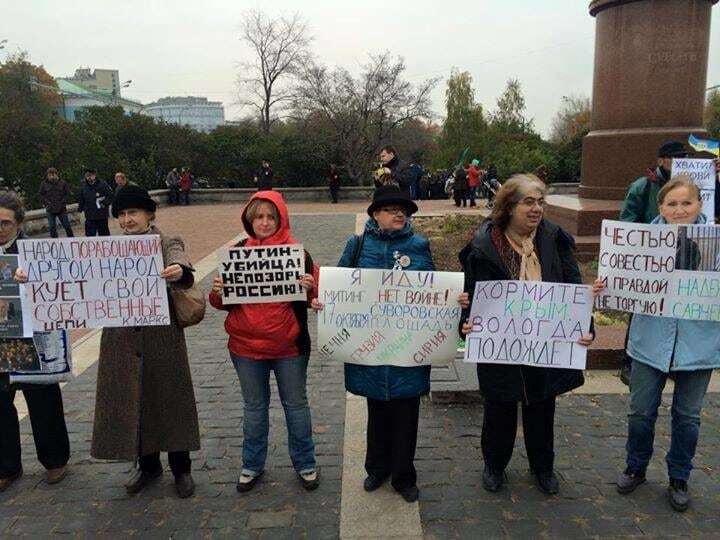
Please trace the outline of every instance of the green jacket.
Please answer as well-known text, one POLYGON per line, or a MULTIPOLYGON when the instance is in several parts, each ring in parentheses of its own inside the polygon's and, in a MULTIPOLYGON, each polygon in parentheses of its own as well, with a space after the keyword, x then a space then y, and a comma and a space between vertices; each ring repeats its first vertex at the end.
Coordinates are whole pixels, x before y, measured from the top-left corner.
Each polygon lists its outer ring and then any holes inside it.
POLYGON ((659 214, 657 203, 657 196, 661 188, 667 181, 663 175, 659 166, 653 171, 649 169, 647 175, 635 180, 629 187, 625 198, 623 204, 619 218, 622 221, 640 223, 651 223, 659 214))

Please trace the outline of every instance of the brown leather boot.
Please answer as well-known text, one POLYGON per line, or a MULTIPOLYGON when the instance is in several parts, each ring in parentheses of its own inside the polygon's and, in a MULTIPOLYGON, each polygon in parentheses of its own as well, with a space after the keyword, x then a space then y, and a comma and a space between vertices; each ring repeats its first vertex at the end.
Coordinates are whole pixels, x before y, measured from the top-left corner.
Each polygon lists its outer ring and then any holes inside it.
POLYGON ((63 466, 55 469, 50 469, 46 471, 46 483, 50 485, 56 484, 62 481, 66 477, 67 473, 67 466, 63 466))

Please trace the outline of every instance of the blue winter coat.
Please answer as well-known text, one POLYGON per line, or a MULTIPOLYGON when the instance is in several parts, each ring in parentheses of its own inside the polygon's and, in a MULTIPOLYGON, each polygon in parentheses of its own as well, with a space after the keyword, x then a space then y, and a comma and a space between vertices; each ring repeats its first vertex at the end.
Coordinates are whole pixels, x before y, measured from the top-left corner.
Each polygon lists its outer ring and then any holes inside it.
MULTIPOLYGON (((666 373, 670 371, 689 371, 720 368, 720 322, 690 320, 635 314, 632 318, 628 340, 627 353, 631 358, 666 373)), ((664 224, 667 222, 659 215, 651 223, 664 224)), ((696 223, 705 224, 707 220, 702 213, 696 223)))
MULTIPOLYGON (((411 264, 403 269, 407 270, 434 271, 428 240, 421 236, 415 234, 408 220, 402 230, 387 233, 380 230, 376 220, 371 218, 366 223, 361 251, 357 261, 357 265, 353 265, 353 258, 359 237, 354 236, 349 239, 338 263, 338 267, 353 267, 379 269, 392 269, 395 264, 395 253, 408 256, 411 264)), ((347 390, 354 394, 382 401, 415 397, 429 393, 430 388, 430 366, 411 367, 389 366, 368 366, 345 363, 345 385, 347 390)))

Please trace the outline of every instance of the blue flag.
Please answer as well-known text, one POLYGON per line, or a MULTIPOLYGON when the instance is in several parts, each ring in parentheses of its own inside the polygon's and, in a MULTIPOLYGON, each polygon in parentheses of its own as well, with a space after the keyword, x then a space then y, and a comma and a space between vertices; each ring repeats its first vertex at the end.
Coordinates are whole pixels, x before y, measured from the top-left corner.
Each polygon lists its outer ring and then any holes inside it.
POLYGON ((695 150, 699 152, 702 151, 708 152, 720 157, 720 141, 715 140, 711 139, 701 139, 691 134, 688 139, 689 145, 695 150))

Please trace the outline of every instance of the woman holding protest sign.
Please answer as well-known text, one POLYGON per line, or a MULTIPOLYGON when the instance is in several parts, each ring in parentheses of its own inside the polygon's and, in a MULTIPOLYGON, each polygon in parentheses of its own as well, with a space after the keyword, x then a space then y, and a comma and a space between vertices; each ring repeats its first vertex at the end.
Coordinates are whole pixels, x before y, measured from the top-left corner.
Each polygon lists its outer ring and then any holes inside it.
MULTIPOLYGON (((408 502, 417 501, 419 494, 414 463, 418 429, 420 397, 430 391, 430 366, 406 367, 388 365, 372 366, 345 363, 345 383, 347 391, 367 398, 368 409, 367 444, 365 467, 368 475, 364 482, 364 489, 369 492, 376 490, 390 477, 393 488, 408 502)), ((397 185, 384 185, 375 190, 372 203, 367 210, 369 217, 362 235, 350 238, 338 263, 338 267, 435 271, 428 240, 414 233, 409 219, 419 208, 397 185)), ((458 300, 463 307, 468 306, 467 294, 461 294, 458 300)), ((319 310, 324 306, 317 300, 313 300, 312 308, 319 310)))
MULTIPOLYGON (((171 325, 157 326, 104 328, 101 336, 95 413, 91 455, 97 459, 137 460, 138 466, 125 486, 128 494, 138 493, 163 473, 159 452, 168 452, 169 464, 175 478, 176 493, 182 498, 192 496, 195 487, 191 472, 190 451, 200 449, 198 419, 184 333, 178 322, 175 306, 170 301, 171 325)), ((184 250, 182 238, 166 236, 154 224, 156 204, 143 188, 129 184, 117 193, 111 212, 127 235, 153 234, 161 236, 164 266, 160 276, 166 280, 169 288, 188 290, 194 283, 193 268, 184 250)))
MULTIPOLYGON (((573 253, 574 239, 559 227, 543 218, 546 190, 545 184, 532 174, 512 176, 499 190, 490 218, 481 224, 473 239, 459 254, 465 273, 465 289, 472 295, 477 281, 508 280, 539 281, 563 283, 581 283, 581 275, 573 253)), ((517 428, 517 403, 521 402, 524 438, 531 470, 541 491, 547 494, 556 494, 560 488, 554 470, 554 421, 556 396, 581 386, 585 381, 581 370, 478 363, 477 368, 480 390, 485 399, 481 442, 484 460, 483 487, 494 493, 501 488, 505 479, 505 470, 512 456, 517 428)), ((594 340, 593 329, 578 341, 586 347, 594 340)), ((472 324, 466 321, 461 328, 463 336, 472 331, 472 324)), ((470 312, 469 307, 464 314, 465 321, 470 312)))
MULTIPOLYGON (((306 490, 315 490, 319 485, 319 474, 315 460, 311 418, 306 389, 307 371, 311 345, 308 328, 307 301, 223 305, 222 291, 223 283, 221 277, 215 277, 209 300, 215 308, 228 311, 225 328, 229 335, 230 356, 239 378, 244 401, 243 436, 243 463, 237 486, 238 492, 247 492, 253 488, 264 473, 268 443, 270 393, 270 371, 274 372, 287 424, 289 453, 300 482, 306 490)), ((291 234, 289 212, 280 192, 266 190, 257 192, 243 209, 242 220, 248 238, 237 245, 246 247, 298 244, 291 234)), ((309 254, 305 251, 305 272, 299 283, 307 292, 308 300, 317 295, 316 282, 318 270, 309 254)))
MULTIPOLYGON (((60 482, 66 475, 66 466, 69 459, 69 440, 64 415, 62 394, 58 383, 46 384, 9 384, 9 374, 2 372, 4 367, 9 368, 9 362, 0 359, 0 492, 7 490, 23 473, 21 458, 21 445, 18 413, 13 402, 17 391, 22 391, 27 403, 38 459, 46 470, 46 482, 51 485, 60 482)), ((25 213, 22 203, 14 192, 0 193, 0 253, 18 254, 17 241, 25 236, 21 228, 25 213)), ((18 354, 22 354, 21 364, 36 364, 37 352, 32 338, 2 338, 0 342, 0 347, 7 356, 17 358, 18 354)), ((16 280, 23 281, 22 272, 16 272, 16 280)))
MULTIPOLYGON (((714 369, 720 367, 720 322, 690 320, 634 314, 630 325, 627 353, 632 360, 628 430, 626 468, 617 481, 617 491, 622 494, 629 494, 646 481, 646 470, 653 452, 655 425, 664 387, 671 375, 675 383, 672 407, 672 432, 670 448, 666 456, 669 481, 668 495, 671 506, 677 511, 686 511, 691 499, 688 490, 688 482, 699 436, 703 401, 714 369)), ((701 193, 690 177, 679 175, 664 185, 658 193, 657 200, 660 215, 651 222, 654 224, 704 224, 708 221, 702 211, 701 193)), ((676 268, 680 270, 696 270, 700 262, 700 253, 694 241, 680 234, 678 238, 676 268)), ((598 294, 604 289, 603 281, 598 279, 593 287, 598 294)))

